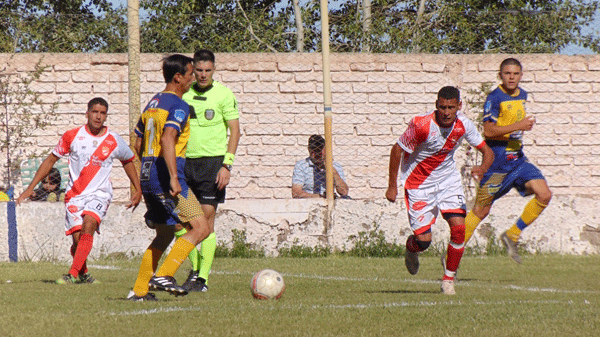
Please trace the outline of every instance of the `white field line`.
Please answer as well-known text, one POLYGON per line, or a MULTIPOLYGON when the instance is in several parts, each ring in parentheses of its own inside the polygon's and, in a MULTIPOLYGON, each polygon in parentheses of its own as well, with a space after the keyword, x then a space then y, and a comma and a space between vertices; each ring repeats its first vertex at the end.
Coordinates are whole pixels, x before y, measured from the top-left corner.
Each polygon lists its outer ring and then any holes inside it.
MULTIPOLYGON (((439 284, 440 280, 412 279, 395 279, 372 277, 355 278, 339 276, 327 276, 310 274, 294 274, 282 273, 283 276, 288 277, 305 278, 319 280, 348 281, 363 282, 397 282, 421 284, 439 284)), ((551 288, 528 287, 516 285, 494 285, 486 283, 466 281, 459 281, 455 284, 458 286, 464 286, 482 288, 487 288, 518 290, 528 292, 543 293, 600 294, 600 291, 578 290, 567 290, 551 288)), ((221 271, 211 270, 210 274, 231 275, 253 275, 253 273, 236 271, 221 271)), ((108 270, 125 270, 119 267, 102 265, 90 265, 87 267, 108 270)), ((125 269, 128 271, 137 271, 137 269, 125 269)))
MULTIPOLYGON (((373 309, 401 307, 422 307, 445 306, 470 306, 474 305, 487 306, 521 305, 538 304, 552 304, 571 305, 574 303, 569 300, 511 300, 487 302, 474 300, 472 301, 451 301, 435 301, 393 302, 378 304, 369 303, 365 304, 339 304, 317 305, 291 305, 273 306, 261 308, 267 310, 297 310, 301 309, 306 310, 326 310, 330 309, 334 310, 353 309, 373 309)), ((113 316, 126 316, 156 314, 183 311, 198 311, 209 310, 214 311, 215 307, 189 307, 185 308, 181 307, 165 307, 161 308, 117 312, 109 312, 108 315, 113 316)), ((247 310, 247 306, 237 308, 239 310, 247 310)), ((232 308, 219 308, 223 310, 232 308)))

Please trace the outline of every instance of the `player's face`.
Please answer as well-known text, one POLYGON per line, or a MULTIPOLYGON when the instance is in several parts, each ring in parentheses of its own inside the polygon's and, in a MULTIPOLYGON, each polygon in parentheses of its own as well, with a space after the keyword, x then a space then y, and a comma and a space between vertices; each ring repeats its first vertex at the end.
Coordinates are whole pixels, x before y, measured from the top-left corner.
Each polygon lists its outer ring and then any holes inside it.
POLYGON ((193 82, 194 76, 193 77, 194 72, 194 68, 192 64, 193 63, 188 63, 186 69, 186 73, 181 76, 181 79, 180 84, 182 87, 184 93, 188 91, 190 88, 193 82))
POLYGON ((501 70, 499 74, 502 84, 503 89, 507 92, 510 93, 514 92, 517 88, 522 77, 522 71, 521 67, 517 65, 513 65, 509 64, 504 66, 501 70))
POLYGON ((451 127, 456 119, 457 117, 457 113, 460 109, 462 104, 459 100, 454 98, 450 99, 439 98, 436 102, 436 121, 440 127, 451 127))
POLYGON ((107 109, 104 105, 98 104, 94 104, 91 109, 86 112, 86 114, 88 121, 88 128, 94 133, 98 132, 102 129, 107 118, 107 109))
POLYGON ((205 88, 211 85, 213 81, 213 77, 215 69, 214 67, 214 63, 210 61, 199 61, 195 63, 194 68, 194 72, 195 78, 197 83, 200 88, 205 88))

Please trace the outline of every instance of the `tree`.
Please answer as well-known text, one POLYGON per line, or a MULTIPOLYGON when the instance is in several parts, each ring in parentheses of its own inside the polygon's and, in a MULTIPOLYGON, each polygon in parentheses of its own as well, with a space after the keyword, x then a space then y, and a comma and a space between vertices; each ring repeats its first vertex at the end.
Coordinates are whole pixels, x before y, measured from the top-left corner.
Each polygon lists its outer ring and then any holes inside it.
MULTIPOLYGON (((386 0, 372 0, 373 25, 371 27, 371 52, 415 52, 438 53, 551 53, 559 52, 569 44, 574 44, 590 48, 596 52, 600 52, 600 38, 596 32, 585 33, 583 29, 591 24, 600 5, 596 2, 584 2, 572 0, 441 0, 432 1, 418 0, 400 2, 386 0)), ((364 35, 357 19, 360 15, 354 1, 347 1, 331 11, 332 22, 331 51, 360 51, 360 46, 364 35)))
POLYGON ((157 0, 142 0, 139 5, 148 13, 148 17, 142 22, 141 33, 142 42, 141 46, 142 52, 185 52, 190 53, 199 48, 208 48, 220 52, 265 52, 293 50, 293 33, 289 33, 293 24, 293 9, 291 5, 276 5, 282 0, 260 0, 256 1, 244 0, 207 0, 185 1, 157 0))
POLYGON ((0 52, 123 52, 127 51, 125 9, 121 8, 114 8, 109 0, 72 0, 68 1, 54 0, 0 0, 0 52))

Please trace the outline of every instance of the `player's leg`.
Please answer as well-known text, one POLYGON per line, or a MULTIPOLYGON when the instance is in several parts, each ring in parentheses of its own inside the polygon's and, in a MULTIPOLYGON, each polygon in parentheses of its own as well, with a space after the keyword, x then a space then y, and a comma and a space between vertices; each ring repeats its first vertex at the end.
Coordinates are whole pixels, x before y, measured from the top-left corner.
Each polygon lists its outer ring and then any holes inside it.
POLYGON ((441 290, 444 294, 451 295, 455 295, 454 284, 455 276, 464 252, 465 238, 465 219, 464 214, 449 214, 444 216, 450 227, 450 241, 447 247, 447 254, 444 273, 442 280, 441 290))
POLYGON ((528 181, 525 185, 526 189, 526 193, 532 193, 536 195, 526 205, 521 215, 517 220, 502 236, 502 242, 506 247, 510 257, 517 262, 521 264, 521 260, 516 249, 516 245, 520 237, 522 231, 528 226, 535 221, 547 206, 551 200, 552 194, 547 184, 545 179, 537 179, 528 181))
POLYGON ((177 295, 184 295, 188 292, 183 288, 178 286, 173 276, 195 246, 207 237, 210 233, 207 223, 203 215, 200 205, 195 197, 193 193, 188 193, 186 197, 181 194, 177 195, 177 202, 175 207, 171 213, 172 219, 178 219, 181 223, 185 223, 188 228, 186 233, 176 240, 169 254, 150 282, 155 289, 164 290, 177 295))
POLYGON ((202 241, 199 253, 196 248, 190 253, 189 257, 192 263, 192 268, 186 281, 182 286, 189 291, 208 291, 207 282, 214 258, 217 243, 214 231, 214 224, 216 212, 219 203, 225 202, 225 189, 219 190, 216 181, 219 171, 222 167, 223 157, 220 157, 206 157, 193 159, 186 162, 186 180, 193 191, 200 204, 211 233, 207 238, 202 241))
POLYGON ((407 238, 405 254, 405 265, 410 274, 414 275, 418 273, 419 265, 418 254, 428 248, 431 242, 432 237, 431 228, 432 224, 435 223, 438 212, 438 208, 434 205, 435 199, 433 195, 434 191, 429 189, 424 190, 415 189, 413 190, 405 190, 405 196, 408 212, 409 222, 414 234, 407 238))
POLYGON ((149 283, 157 269, 159 261, 163 253, 171 243, 174 237, 173 231, 173 227, 165 224, 155 224, 156 236, 143 255, 139 271, 133 289, 133 294, 128 295, 128 299, 139 301, 156 299, 151 294, 149 299, 148 297, 149 291, 149 283))
POLYGON ((82 229, 80 233, 79 239, 69 274, 75 277, 79 277, 79 282, 92 283, 98 282, 88 273, 85 273, 84 265, 87 269, 86 262, 93 245, 93 236, 99 225, 99 219, 97 214, 84 211, 82 229))
POLYGON ((537 219, 550 202, 552 194, 543 175, 539 169, 529 162, 526 162, 519 167, 518 174, 514 181, 514 185, 521 195, 526 196, 532 194, 536 195, 526 205, 521 215, 513 225, 505 232, 501 236, 502 243, 506 246, 509 255, 516 263, 521 263, 521 258, 519 257, 516 245, 520 237, 521 232, 536 219, 537 219))
POLYGON ((505 182, 506 173, 487 172, 484 176, 481 181, 476 193, 475 204, 472 210, 467 215, 465 219, 465 245, 468 243, 478 225, 490 213, 493 202, 508 192, 512 186, 506 183, 505 182))

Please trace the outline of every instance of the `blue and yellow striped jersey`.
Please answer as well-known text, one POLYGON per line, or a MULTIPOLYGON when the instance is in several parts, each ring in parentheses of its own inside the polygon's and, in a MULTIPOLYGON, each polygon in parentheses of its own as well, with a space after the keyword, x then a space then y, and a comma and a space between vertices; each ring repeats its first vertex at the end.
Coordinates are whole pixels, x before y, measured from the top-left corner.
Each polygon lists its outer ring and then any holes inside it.
MULTIPOLYGON (((521 88, 517 88, 517 93, 513 96, 507 94, 500 86, 489 94, 485 103, 483 119, 484 122, 490 121, 495 123, 499 126, 503 126, 510 125, 522 120, 526 117, 525 104, 527 97, 527 92, 521 88)), ((518 148, 522 146, 523 131, 518 130, 511 133, 496 137, 486 138, 488 140, 492 140, 518 142, 518 148)))
POLYGON ((143 192, 164 193, 169 191, 169 180, 170 176, 162 154, 162 150, 160 141, 165 129, 171 127, 178 131, 179 136, 176 141, 175 149, 178 177, 184 191, 182 193, 187 194, 184 171, 185 163, 185 155, 190 132, 189 122, 190 108, 188 104, 175 94, 170 92, 161 92, 153 97, 144 110, 135 128, 136 135, 142 139, 142 165, 140 176, 143 192))
POLYGON ((177 130, 179 134, 176 144, 176 156, 184 159, 188 140, 190 135, 189 118, 190 112, 189 105, 179 97, 173 93, 167 92, 161 92, 153 97, 144 110, 136 126, 135 131, 136 135, 143 138, 142 159, 146 157, 160 157, 162 153, 160 142, 163 132, 166 127, 171 127, 177 130))

